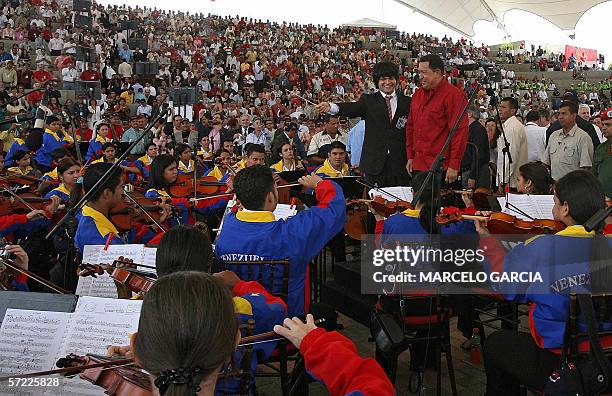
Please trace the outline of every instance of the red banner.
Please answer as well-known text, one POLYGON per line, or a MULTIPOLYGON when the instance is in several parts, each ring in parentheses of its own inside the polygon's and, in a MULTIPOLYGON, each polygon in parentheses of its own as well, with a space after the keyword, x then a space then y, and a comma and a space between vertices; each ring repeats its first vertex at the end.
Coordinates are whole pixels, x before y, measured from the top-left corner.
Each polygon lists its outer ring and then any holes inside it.
POLYGON ((565 48, 565 55, 568 62, 573 53, 577 61, 582 62, 593 62, 598 61, 598 57, 597 50, 583 48, 566 45, 565 48))

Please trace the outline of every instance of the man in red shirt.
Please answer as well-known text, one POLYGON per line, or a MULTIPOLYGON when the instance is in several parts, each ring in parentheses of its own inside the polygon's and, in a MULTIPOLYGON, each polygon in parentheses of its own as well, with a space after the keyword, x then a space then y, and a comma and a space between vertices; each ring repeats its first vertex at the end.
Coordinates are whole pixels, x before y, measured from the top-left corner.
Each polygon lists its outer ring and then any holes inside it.
POLYGON ((93 64, 88 64, 87 69, 88 70, 83 71, 80 76, 81 80, 86 81, 99 81, 101 77, 101 74, 96 70, 95 69, 93 64))
POLYGON ((80 128, 78 128, 75 132, 79 141, 88 141, 92 139, 93 132, 91 128, 88 127, 88 123, 86 118, 82 117, 84 118, 81 118, 80 128))
POLYGON ((47 82, 52 79, 52 74, 47 70, 45 70, 49 68, 40 63, 37 70, 33 73, 34 82, 37 82, 41 84, 45 84, 47 82))
MULTIPOLYGON (((430 54, 421 58, 418 67, 421 85, 414 94, 406 128, 406 144, 407 162, 406 167, 408 172, 429 170, 436 156, 442 149, 452 127, 461 113, 467 101, 464 93, 449 83, 444 75, 444 63, 438 55, 430 54)), ((468 117, 463 117, 446 153, 443 167, 446 171, 445 181, 450 184, 457 179, 461 162, 467 145, 468 127, 468 117)))

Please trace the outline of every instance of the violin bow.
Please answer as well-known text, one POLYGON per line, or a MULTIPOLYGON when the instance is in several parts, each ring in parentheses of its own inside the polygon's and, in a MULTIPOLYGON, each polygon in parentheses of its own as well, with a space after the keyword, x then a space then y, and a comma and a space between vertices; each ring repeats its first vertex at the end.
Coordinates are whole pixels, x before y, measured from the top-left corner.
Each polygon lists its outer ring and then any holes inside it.
MULTIPOLYGON (((4 377, 0 377, 0 382, 8 381, 11 378, 25 378, 38 377, 56 374, 78 374, 88 369, 104 367, 113 368, 134 364, 134 358, 127 358, 125 359, 120 359, 110 360, 106 362, 96 363, 88 365, 68 367, 45 371, 22 374, 15 374, 4 377)), ((89 357, 94 355, 85 355, 89 357)), ((107 358, 112 359, 112 356, 107 358)))
POLYGON ((3 190, 7 192, 21 203, 27 207, 30 211, 34 211, 36 209, 33 207, 26 201, 21 197, 11 190, 7 188, 3 190))
POLYGON ((64 289, 27 270, 22 269, 18 267, 10 260, 4 259, 0 259, 0 265, 4 265, 15 271, 16 271, 41 284, 45 286, 59 294, 72 294, 64 289))
POLYGON ((164 232, 168 231, 167 230, 167 229, 154 219, 144 208, 139 202, 132 197, 130 193, 124 190, 124 195, 140 210, 149 218, 149 220, 153 222, 158 228, 164 232))
POLYGON ((356 179, 356 181, 366 187, 377 190, 378 191, 385 195, 389 196, 397 200, 398 201, 404 201, 404 200, 388 192, 383 189, 373 185, 364 180, 360 179, 356 179))

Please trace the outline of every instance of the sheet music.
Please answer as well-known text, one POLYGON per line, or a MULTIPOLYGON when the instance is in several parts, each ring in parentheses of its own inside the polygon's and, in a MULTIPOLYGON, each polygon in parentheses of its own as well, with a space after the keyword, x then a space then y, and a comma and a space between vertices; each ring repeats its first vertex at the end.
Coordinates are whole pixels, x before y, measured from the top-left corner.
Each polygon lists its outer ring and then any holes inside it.
POLYGON ((111 264, 120 257, 133 260, 136 263, 142 263, 144 259, 144 250, 145 246, 142 244, 128 244, 124 245, 109 245, 106 251, 103 246, 101 246, 99 260, 100 260, 98 264, 111 264))
POLYGON ((103 275, 96 275, 96 279, 91 276, 85 277, 79 277, 75 294, 79 296, 87 296, 109 298, 117 299, 118 297, 117 289, 113 279, 109 275, 106 271, 103 275))
MULTIPOLYGON (((85 245, 82 262, 89 264, 111 264, 120 257, 133 260, 136 263, 155 266, 155 260, 156 248, 148 248, 141 244, 127 244, 125 245, 109 245, 107 250, 104 250, 104 245, 85 245), (150 262, 148 264, 144 261, 150 262)), ((81 296, 88 296, 110 298, 118 298, 115 283, 108 273, 104 273, 103 275, 99 275, 95 278, 91 277, 79 277, 75 294, 81 296)), ((147 272, 151 272, 151 269, 138 269, 147 272)))
POLYGON ((276 220, 286 219, 290 217, 294 216, 298 213, 294 206, 285 204, 277 204, 277 206, 273 213, 275 217, 276 220))
MULTIPOLYGON (((156 259, 157 248, 144 247, 143 252, 143 259, 141 263, 141 264, 149 266, 155 267, 156 259)), ((155 270, 154 269, 138 267, 138 270, 146 272, 155 272, 155 270)))
POLYGON ((72 314, 60 312, 7 309, 5 318, 0 329, 0 376, 23 373, 50 370, 54 364, 54 360, 60 350, 67 324, 72 314))
POLYGON ((530 195, 531 198, 539 208, 540 215, 539 219, 554 219, 552 214, 552 210, 554 206, 554 200, 553 195, 530 195))
POLYGON ((399 187, 390 187, 378 189, 373 189, 369 190, 368 194, 371 200, 372 199, 377 196, 383 196, 386 200, 391 201, 397 201, 396 197, 404 201, 411 202, 413 198, 413 191, 411 187, 397 186, 399 187), (387 193, 386 195, 383 191, 387 193))
POLYGON ((499 197, 498 200, 502 208, 502 212, 515 216, 520 219, 524 220, 539 219, 553 219, 552 212, 552 207, 554 206, 553 195, 539 195, 517 194, 508 194, 508 204, 513 206, 506 207, 506 201, 505 197, 499 197), (521 213, 521 211, 525 213, 528 217, 521 213))

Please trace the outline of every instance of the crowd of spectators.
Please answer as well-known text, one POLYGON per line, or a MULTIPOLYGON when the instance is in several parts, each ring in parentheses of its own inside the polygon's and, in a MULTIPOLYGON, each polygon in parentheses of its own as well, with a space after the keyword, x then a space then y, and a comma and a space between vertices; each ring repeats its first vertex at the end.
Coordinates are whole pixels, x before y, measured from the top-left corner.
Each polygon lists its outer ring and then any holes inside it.
MULTIPOLYGON (((300 153, 306 153, 312 137, 328 126, 316 117, 312 104, 325 100, 335 102, 356 100, 361 94, 376 89, 371 77, 371 67, 385 58, 401 65, 399 84, 402 91, 410 97, 419 85, 414 59, 431 52, 441 54, 448 63, 449 80, 470 93, 474 74, 464 69, 481 69, 489 63, 489 48, 464 39, 438 38, 430 35, 399 33, 387 35, 384 31, 271 22, 239 17, 225 17, 136 7, 92 5, 92 25, 82 29, 74 26, 75 16, 71 2, 52 0, 1 0, 0 31, 4 40, 0 45, 0 95, 4 117, 36 110, 43 98, 41 87, 47 87, 48 98, 47 109, 67 122, 67 113, 81 116, 77 136, 81 141, 95 138, 97 123, 102 120, 111 121, 115 138, 121 139, 124 131, 134 127, 138 131, 158 109, 170 100, 173 88, 195 88, 196 102, 179 110, 181 119, 165 126, 157 124, 154 140, 165 148, 171 133, 220 136, 211 140, 213 151, 221 147, 224 140, 232 140, 238 145, 243 144, 258 121, 267 147, 277 131, 282 130, 293 121, 299 126, 296 141, 300 153), (100 82, 100 96, 92 97, 93 91, 74 91, 81 81, 92 83, 100 82), (140 62, 153 62, 159 66, 156 74, 138 73, 140 62), (80 47, 90 48, 96 53, 90 62, 85 62, 80 47), (132 30, 123 30, 125 21, 133 21, 132 30)), ((537 108, 554 109, 554 83, 550 80, 543 89, 518 90, 514 71, 501 69, 502 81, 485 87, 478 99, 484 117, 493 117, 492 97, 507 88, 521 98, 526 110, 537 108)), ((18 134, 18 125, 12 124, 0 136, 6 152, 18 134)), ((594 114, 608 98, 605 92, 599 92, 592 110, 594 114)), ((340 134, 346 134, 355 121, 341 119, 339 125, 340 134)))

